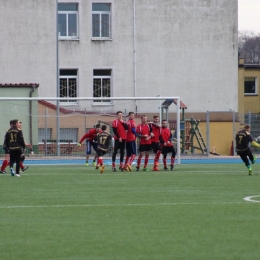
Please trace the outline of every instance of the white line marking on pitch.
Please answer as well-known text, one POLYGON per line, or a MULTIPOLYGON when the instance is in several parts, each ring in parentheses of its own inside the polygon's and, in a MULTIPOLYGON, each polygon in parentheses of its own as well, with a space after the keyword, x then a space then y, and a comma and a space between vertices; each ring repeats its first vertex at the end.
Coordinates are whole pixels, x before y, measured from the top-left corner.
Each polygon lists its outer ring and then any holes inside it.
POLYGON ((250 196, 243 198, 244 200, 250 202, 254 202, 259 203, 260 201, 258 200, 253 200, 252 198, 260 197, 260 195, 256 195, 254 196, 250 196))
POLYGON ((162 206, 181 205, 218 205, 237 204, 241 204, 246 202, 223 202, 201 203, 181 203, 175 202, 177 203, 165 203, 145 204, 107 204, 93 205, 89 204, 75 205, 36 205, 28 206, 30 205, 20 206, 0 206, 0 209, 4 209, 21 208, 52 208, 71 207, 119 207, 138 206, 162 206))

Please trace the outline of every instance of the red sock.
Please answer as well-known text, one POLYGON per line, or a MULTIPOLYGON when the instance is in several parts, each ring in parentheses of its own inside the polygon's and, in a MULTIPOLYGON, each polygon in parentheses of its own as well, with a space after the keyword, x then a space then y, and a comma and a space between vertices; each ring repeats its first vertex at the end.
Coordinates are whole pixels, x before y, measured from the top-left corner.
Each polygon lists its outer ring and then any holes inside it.
POLYGON ((166 159, 167 158, 163 159, 164 167, 167 167, 166 159))
POLYGON ((140 167, 142 157, 139 156, 137 162, 137 167, 140 167))
POLYGON ((129 158, 129 156, 126 156, 125 161, 125 166, 128 162, 129 158))
POLYGON ((24 166, 21 160, 20 163, 20 168, 23 169, 24 167, 24 166))
POLYGON ((115 168, 116 167, 115 162, 112 162, 112 168, 115 168))
POLYGON ((175 159, 174 157, 171 157, 171 165, 174 165, 175 159))
POLYGON ((158 150, 156 153, 154 160, 154 161, 155 166, 158 162, 161 154, 161 150, 158 150))
POLYGON ((4 171, 6 167, 7 167, 9 162, 6 160, 4 160, 1 167, 1 171, 4 171))
POLYGON ((146 168, 148 163, 149 157, 145 157, 144 164, 144 168, 146 168))
POLYGON ((154 161, 157 162, 158 162, 162 151, 160 150, 159 149, 155 155, 154 161))
POLYGON ((120 162, 120 168, 123 168, 123 162, 120 162))
POLYGON ((102 167, 103 163, 103 159, 101 158, 97 159, 99 160, 99 163, 102 167))
POLYGON ((134 154, 130 157, 129 163, 131 166, 134 160, 136 155, 134 154))

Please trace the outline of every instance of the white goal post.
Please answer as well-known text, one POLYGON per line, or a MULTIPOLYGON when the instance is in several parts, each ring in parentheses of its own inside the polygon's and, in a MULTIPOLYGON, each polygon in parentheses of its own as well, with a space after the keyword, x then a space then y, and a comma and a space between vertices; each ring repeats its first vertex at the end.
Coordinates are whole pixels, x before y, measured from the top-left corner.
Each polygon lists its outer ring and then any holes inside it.
MULTIPOLYGON (((13 119, 18 119, 23 122, 23 129, 25 141, 33 145, 33 149, 29 155, 47 158, 53 157, 58 158, 62 156, 78 157, 81 158, 85 156, 85 147, 78 148, 77 143, 87 130, 94 127, 98 123, 109 125, 116 117, 116 111, 122 111, 125 119, 130 111, 135 113, 135 121, 138 126, 141 115, 146 115, 151 122, 154 115, 159 115, 160 120, 166 119, 173 134, 175 134, 176 161, 177 165, 181 163, 180 152, 180 97, 164 97, 158 96, 156 97, 119 97, 101 98, 83 97, 66 99, 49 97, 40 98, 34 97, 0 97, 0 108, 2 112, 0 116, 1 123, 0 128, 3 138, 5 133, 9 127, 9 121, 13 119)), ((2 148, 0 145, 0 153, 3 153, 2 148)))

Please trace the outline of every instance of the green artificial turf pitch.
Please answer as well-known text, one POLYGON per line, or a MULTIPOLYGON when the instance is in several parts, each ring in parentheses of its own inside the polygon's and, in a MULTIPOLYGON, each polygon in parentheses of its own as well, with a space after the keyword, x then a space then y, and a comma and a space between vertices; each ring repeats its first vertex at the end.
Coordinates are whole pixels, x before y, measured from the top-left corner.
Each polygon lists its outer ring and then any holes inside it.
POLYGON ((112 172, 110 166, 106 166, 104 174, 100 174, 93 166, 78 165, 74 166, 31 166, 20 178, 9 175, 0 175, 0 259, 96 259, 201 259, 260 259, 259 239, 260 229, 260 203, 256 202, 245 201, 244 198, 254 196, 251 200, 260 201, 260 165, 253 165, 253 176, 248 176, 246 167, 242 163, 231 165, 176 165, 174 171, 146 172, 112 172))

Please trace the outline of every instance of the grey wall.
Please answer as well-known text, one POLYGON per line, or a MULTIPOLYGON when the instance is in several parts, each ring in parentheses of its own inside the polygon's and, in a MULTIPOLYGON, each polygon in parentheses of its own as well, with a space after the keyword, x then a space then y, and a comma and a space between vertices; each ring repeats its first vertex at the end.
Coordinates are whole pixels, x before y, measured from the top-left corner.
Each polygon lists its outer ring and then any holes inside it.
MULTIPOLYGON (((189 111, 221 110, 238 109, 237 40, 237 0, 119 0, 103 1, 93 0, 93 2, 108 2, 112 4, 112 40, 106 41, 97 41, 91 40, 91 13, 92 1, 79 0, 79 40, 59 41, 59 68, 75 68, 79 70, 79 97, 92 97, 92 74, 94 68, 111 68, 113 72, 113 96, 121 97, 134 96, 180 96, 182 101, 187 105, 189 111), (136 61, 134 58, 134 38, 136 45, 135 51, 136 61), (135 35, 134 32, 134 16, 135 18, 135 35)), ((39 83, 39 97, 56 97, 56 25, 55 0, 2 0, 0 8, 0 21, 2 25, 0 32, 1 39, 0 52, 2 59, 0 70, 1 83, 17 82, 28 83, 32 82, 39 83)), ((74 2, 66 0, 59 2, 74 2)))

